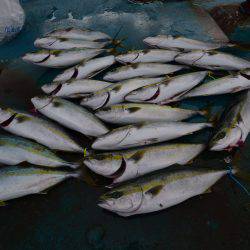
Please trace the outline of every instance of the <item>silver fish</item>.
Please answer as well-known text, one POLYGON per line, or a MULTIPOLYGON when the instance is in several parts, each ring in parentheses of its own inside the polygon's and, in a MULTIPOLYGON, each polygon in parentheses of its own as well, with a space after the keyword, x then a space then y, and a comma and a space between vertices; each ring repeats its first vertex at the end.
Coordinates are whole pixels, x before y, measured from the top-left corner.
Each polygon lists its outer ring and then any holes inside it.
POLYGON ((137 77, 155 77, 164 75, 178 71, 187 68, 186 66, 180 65, 176 65, 157 63, 138 63, 134 64, 120 67, 115 69, 114 70, 109 72, 104 76, 104 80, 113 82, 120 81, 137 77))
POLYGON ((46 38, 40 38, 36 39, 34 43, 35 47, 40 48, 51 50, 65 50, 81 48, 95 49, 99 49, 103 48, 110 43, 109 41, 101 42, 90 41, 74 39, 60 38, 48 37, 44 37, 46 38))
POLYGON ((78 178, 81 174, 78 172, 73 172, 54 170, 51 169, 47 170, 39 168, 34 167, 30 167, 22 168, 15 166, 11 166, 5 167, 0 168, 0 201, 5 201, 25 196, 32 194, 38 194, 55 185, 69 178, 78 178))
POLYGON ((165 144, 163 145, 157 145, 140 149, 126 151, 105 153, 101 154, 91 155, 84 159, 84 164, 90 169, 96 173, 104 176, 113 179, 113 183, 118 183, 141 176, 154 171, 174 165, 174 164, 183 165, 190 163, 193 159, 205 149, 205 144, 165 144))
POLYGON ((214 70, 243 70, 249 68, 250 68, 250 62, 246 60, 227 53, 220 52, 216 51, 191 51, 193 52, 183 53, 178 55, 175 59, 176 62, 183 64, 191 65, 193 66, 214 70))
POLYGON ((56 68, 60 68, 72 66, 84 61, 88 60, 104 52, 106 50, 100 49, 73 49, 64 51, 53 50, 49 51, 45 50, 42 50, 37 52, 31 53, 27 53, 22 59, 27 62, 33 63, 33 64, 46 67, 56 68))
POLYGON ((0 127, 9 132, 20 136, 34 140, 52 149, 73 152, 83 152, 83 150, 63 129, 55 124, 46 120, 39 118, 33 116, 28 114, 20 113, 8 108, 0 108, 0 127))
POLYGON ((195 88, 183 96, 183 98, 187 98, 199 96, 221 95, 222 94, 233 93, 241 91, 250 88, 250 70, 246 70, 233 75, 229 75, 215 80, 210 81, 195 88))
POLYGON ((84 62, 66 70, 57 76, 54 80, 54 82, 69 81, 67 80, 73 79, 77 79, 90 78, 96 75, 101 71, 109 67, 113 64, 115 63, 115 59, 113 55, 109 56, 103 57, 93 59, 86 62, 84 62))
POLYGON ((224 111, 224 112, 220 119, 217 130, 214 135, 210 142, 210 150, 217 151, 226 150, 230 151, 236 147, 242 146, 246 139, 250 130, 250 93, 243 93, 243 97, 224 111))
POLYGON ((202 71, 198 72, 194 72, 173 77, 161 82, 143 87, 129 93, 125 98, 126 101, 133 102, 138 102, 157 103, 162 104, 169 103, 175 101, 181 100, 184 95, 193 88, 201 82, 207 75, 207 71, 202 71))
POLYGON ((207 169, 195 167, 193 168, 190 167, 185 169, 167 169, 162 173, 158 173, 153 175, 140 178, 132 182, 113 189, 100 197, 99 203, 98 205, 103 208, 111 211, 121 216, 125 217, 139 214, 143 214, 162 210, 178 204, 190 198, 204 193, 220 179, 224 176, 229 173, 229 170, 208 168, 207 169))
POLYGON ((138 50, 130 52, 116 56, 116 61, 117 61, 123 64, 132 63, 138 63, 142 62, 147 63, 154 63, 152 62, 162 63, 174 61, 175 58, 180 52, 168 50, 158 49, 151 49, 149 50, 138 50))
POLYGON ((176 122, 155 122, 153 123, 149 123, 134 125, 129 125, 114 129, 108 133, 96 139, 92 145, 92 149, 109 150, 114 150, 134 147, 146 145, 153 144, 160 142, 171 140, 185 135, 191 134, 195 132, 204 128, 211 127, 212 125, 208 123, 198 123, 176 122))
POLYGON ((111 37, 105 33, 99 31, 95 31, 87 29, 82 29, 71 27, 70 28, 62 29, 58 29, 46 34, 46 36, 51 37, 61 38, 72 39, 76 39, 90 41, 103 42, 107 41, 111 41, 111 37))
POLYGON ((109 131, 105 125, 94 115, 88 111, 84 108, 71 102, 57 97, 52 97, 45 96, 41 97, 35 97, 31 99, 32 103, 39 112, 51 119, 56 121, 64 126, 88 136, 101 136, 109 131))
POLYGON ((124 125, 127 124, 133 124, 147 122, 175 121, 181 121, 189 118, 196 115, 204 115, 207 113, 204 111, 197 111, 185 109, 177 108, 169 106, 161 106, 153 104, 147 104, 127 103, 119 104, 113 105, 96 110, 98 111, 94 114, 102 120, 109 123, 120 124, 124 125))
POLYGON ((75 168, 79 166, 79 164, 67 162, 59 157, 53 152, 45 147, 39 144, 20 137, 14 136, 10 136, 0 135, 0 163, 8 165, 16 165, 24 162, 28 162, 32 164, 43 166, 52 167, 59 167, 64 166, 68 167, 75 168))
POLYGON ((126 95, 132 91, 138 88, 151 84, 163 81, 165 79, 163 78, 133 78, 135 79, 130 79, 117 83, 115 83, 101 90, 84 97, 81 102, 81 105, 89 107, 93 109, 96 109, 102 107, 109 106, 109 105, 118 103, 123 102, 126 95))
POLYGON ((217 43, 209 42, 205 42, 187 38, 181 36, 163 35, 157 35, 159 36, 152 37, 148 37, 143 40, 144 43, 152 47, 167 49, 186 50, 184 51, 197 50, 212 50, 227 46, 233 46, 229 44, 217 43))
POLYGON ((64 82, 53 82, 49 84, 46 84, 41 87, 43 91, 47 94, 52 94, 50 95, 56 96, 70 98, 77 98, 85 96, 90 93, 98 91, 107 87, 111 85, 112 83, 101 81, 89 79, 83 79, 79 80, 71 80, 64 82))

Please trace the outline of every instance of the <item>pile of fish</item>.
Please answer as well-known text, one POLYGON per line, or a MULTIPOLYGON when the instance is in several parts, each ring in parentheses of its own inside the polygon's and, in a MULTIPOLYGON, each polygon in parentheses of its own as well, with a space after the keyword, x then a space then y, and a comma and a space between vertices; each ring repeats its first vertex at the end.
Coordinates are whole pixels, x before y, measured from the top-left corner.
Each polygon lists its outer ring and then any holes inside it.
POLYGON ((190 165, 195 158, 206 149, 217 151, 230 150, 243 144, 250 130, 250 91, 250 61, 217 50, 224 47, 233 47, 233 44, 210 43, 168 35, 161 35, 145 38, 144 42, 150 49, 131 51, 117 55, 112 55, 112 46, 119 43, 103 32, 71 28, 54 31, 35 41, 35 46, 41 49, 36 52, 27 54, 22 58, 28 62, 45 67, 60 68, 67 68, 54 78, 53 82, 42 86, 43 95, 31 99, 36 110, 47 119, 6 108, 0 108, 0 124, 3 129, 15 135, 1 135, 0 140, 0 163, 8 166, 0 168, 0 202, 26 195, 40 192, 70 177, 81 178, 81 164, 85 165, 92 171, 109 179, 113 183, 107 187, 112 189, 101 197, 98 205, 122 216, 128 216, 161 210, 180 203, 194 196, 204 193, 222 177, 229 173, 229 169, 196 167, 190 165), (205 110, 193 110, 177 107, 171 103, 189 98, 234 93, 243 91, 221 116, 220 121, 215 125, 210 122, 192 122, 187 119, 197 116, 208 116, 205 110), (199 130, 213 128, 214 133, 209 143, 195 143, 173 142, 174 139, 193 134, 199 130), (85 155, 83 146, 78 143, 62 127, 73 130, 92 139, 92 145, 85 155), (82 162, 69 162, 56 155, 55 151, 79 152, 84 158, 82 162), (210 79, 211 73, 224 70, 224 77, 210 79), (33 167, 16 166, 24 161, 34 165, 33 167), (57 169, 57 167, 73 168, 73 170, 57 169))

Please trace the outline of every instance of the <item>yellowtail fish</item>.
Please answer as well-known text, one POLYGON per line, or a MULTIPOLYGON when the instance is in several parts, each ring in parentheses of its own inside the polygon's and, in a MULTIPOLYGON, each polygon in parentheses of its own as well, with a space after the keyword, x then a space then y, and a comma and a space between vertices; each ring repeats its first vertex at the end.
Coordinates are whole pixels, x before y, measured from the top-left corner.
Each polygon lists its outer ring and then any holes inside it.
POLYGON ((55 96, 69 98, 77 98, 85 96, 88 94, 98 91, 107 87, 111 85, 112 83, 90 79, 84 79, 80 80, 71 80, 64 82, 53 82, 49 84, 46 84, 41 87, 43 91, 47 94, 49 94, 55 96))
POLYGON ((61 171, 57 170, 36 168, 32 166, 30 167, 21 168, 16 166, 10 166, 6 167, 0 167, 0 201, 6 201, 25 196, 32 194, 38 194, 55 185, 69 178, 79 178, 81 174, 80 172, 61 171))
POLYGON ((136 124, 146 122, 151 122, 172 121, 181 121, 189 118, 196 115, 206 115, 206 111, 197 111, 179 108, 168 106, 162 106, 154 104, 149 104, 127 103, 117 104, 106 107, 101 108, 96 111, 95 115, 105 122, 124 125, 127 124, 136 124))
POLYGON ((35 97, 31 99, 32 103, 39 112, 51 119, 56 121, 64 126, 88 136, 96 136, 94 137, 100 136, 109 132, 108 128, 93 114, 84 108, 71 102, 58 97, 41 96, 43 97, 35 97))
POLYGON ((64 151, 75 152, 83 152, 83 150, 62 128, 55 124, 49 121, 24 113, 20 113, 9 108, 0 108, 0 127, 5 130, 9 132, 26 138, 31 139, 48 147, 52 149, 64 151))
POLYGON ((106 81, 117 82, 115 81, 120 81, 137 77, 156 77, 168 74, 182 70, 187 68, 187 66, 179 65, 175 65, 159 63, 135 63, 137 64, 128 65, 117 68, 109 72, 105 75, 103 79, 106 81))
POLYGON ((104 135, 97 138, 92 145, 92 149, 109 150, 115 150, 134 147, 146 145, 153 144, 178 138, 185 135, 191 134, 202 129, 213 126, 209 123, 199 123, 177 122, 154 122, 150 123, 146 123, 133 125, 129 125, 117 128, 104 135))
POLYGON ((76 163, 71 163, 64 160, 57 156, 54 152, 43 146, 37 143, 28 140, 21 137, 6 135, 0 135, 0 163, 8 165, 15 165, 26 162, 37 165, 49 167, 60 167, 64 166, 74 168, 76 168, 80 165, 76 163))
POLYGON ((123 54, 116 56, 116 61, 117 61, 123 64, 132 63, 141 63, 139 62, 152 63, 156 62, 159 63, 164 63, 174 61, 175 58, 180 52, 168 50, 158 49, 150 49, 148 50, 137 50, 129 52, 125 54, 123 54))
POLYGON ((217 49, 223 47, 229 46, 230 47, 234 45, 222 43, 210 42, 201 41, 184 37, 180 36, 166 35, 157 35, 159 36, 152 37, 148 37, 143 40, 144 43, 152 47, 159 48, 175 50, 182 50, 186 51, 195 50, 212 50, 217 49))
POLYGON ((78 80, 79 79, 90 78, 96 75, 105 69, 109 67, 115 63, 115 57, 111 55, 112 56, 108 56, 92 59, 86 62, 81 63, 73 67, 66 70, 57 76, 54 80, 54 82, 58 82, 71 80, 74 79, 78 80))
POLYGON ((236 148, 243 145, 247 137, 250 130, 250 93, 246 92, 241 96, 239 100, 238 100, 227 108, 225 110, 221 117, 216 131, 213 137, 210 142, 210 150, 217 151, 226 150, 230 151, 234 148, 236 148))
POLYGON ((193 159, 205 149, 205 144, 189 144, 179 143, 177 144, 165 144, 131 150, 104 153, 100 154, 92 154, 84 159, 84 164, 90 169, 96 173, 112 179, 113 179, 113 183, 118 183, 141 176, 154 171, 174 165, 174 164, 183 165, 190 163, 193 159))
POLYGON ((165 170, 163 173, 159 173, 149 176, 143 177, 113 189, 100 197, 99 206, 105 209, 116 213, 121 216, 126 217, 138 214, 144 214, 162 210, 171 207, 187 200, 192 197, 205 193, 220 179, 224 176, 229 173, 229 170, 208 168, 209 169, 186 167, 188 168, 175 170, 169 169, 165 170))
POLYGON ((185 53, 179 54, 175 59, 175 61, 179 63, 208 69, 213 70, 242 70, 250 68, 250 62, 246 60, 230 54, 217 51, 204 51, 196 50, 198 51, 193 51, 185 53))
POLYGON ((25 54, 22 59, 27 62, 33 63, 33 64, 46 67, 57 68, 62 68, 72 66, 84 61, 91 59, 104 52, 106 50, 100 49, 72 49, 64 51, 56 50, 41 50, 36 52, 30 53, 25 54))

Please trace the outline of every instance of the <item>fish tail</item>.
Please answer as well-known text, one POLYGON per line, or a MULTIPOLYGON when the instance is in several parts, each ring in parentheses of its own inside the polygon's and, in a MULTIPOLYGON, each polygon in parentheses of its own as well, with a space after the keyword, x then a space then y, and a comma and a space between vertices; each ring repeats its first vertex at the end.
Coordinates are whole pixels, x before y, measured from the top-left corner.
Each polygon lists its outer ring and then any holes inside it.
POLYGON ((0 207, 6 206, 8 204, 5 202, 0 200, 0 207))

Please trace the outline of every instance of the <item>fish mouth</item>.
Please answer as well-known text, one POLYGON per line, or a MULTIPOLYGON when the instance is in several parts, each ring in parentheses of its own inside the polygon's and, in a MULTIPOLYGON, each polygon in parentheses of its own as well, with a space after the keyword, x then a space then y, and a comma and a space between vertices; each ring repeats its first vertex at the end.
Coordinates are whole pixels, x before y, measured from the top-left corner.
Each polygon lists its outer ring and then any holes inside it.
POLYGON ((143 100, 147 102, 148 101, 152 101, 156 99, 157 99, 160 94, 160 88, 159 86, 153 96, 145 100, 143 100))

